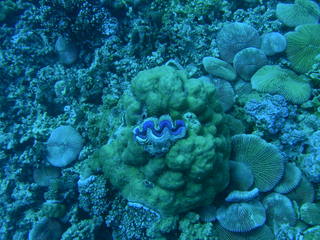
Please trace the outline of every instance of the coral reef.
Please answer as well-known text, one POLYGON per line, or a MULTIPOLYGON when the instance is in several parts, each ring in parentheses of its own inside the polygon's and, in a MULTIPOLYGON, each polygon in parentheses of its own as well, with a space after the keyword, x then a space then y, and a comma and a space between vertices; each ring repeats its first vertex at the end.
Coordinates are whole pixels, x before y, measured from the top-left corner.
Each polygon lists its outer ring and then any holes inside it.
POLYGON ((202 223, 199 220, 199 216, 193 212, 189 212, 183 220, 179 222, 179 230, 182 232, 179 238, 179 240, 195 240, 199 239, 208 240, 216 240, 217 238, 212 222, 202 223))
POLYGON ((232 85, 227 81, 220 79, 212 79, 212 81, 216 89, 216 91, 215 95, 222 108, 224 112, 226 112, 230 110, 234 104, 235 100, 235 94, 232 85))
POLYGON ((101 176, 95 176, 91 175, 91 176, 85 179, 80 178, 77 183, 78 187, 79 197, 79 207, 91 215, 96 216, 100 216, 106 214, 110 204, 108 200, 111 194, 109 189, 107 188, 107 184, 106 180, 101 176))
POLYGON ((263 199, 263 204, 266 210, 267 219, 269 226, 271 226, 273 230, 275 235, 277 235, 281 228, 280 226, 283 225, 287 224, 293 226, 296 224, 297 218, 293 205, 293 204, 289 198, 285 196, 278 193, 272 193, 268 195, 263 199))
POLYGON ((240 162, 234 161, 229 161, 230 167, 230 186, 235 189, 244 191, 248 190, 252 186, 254 181, 254 177, 250 168, 248 165, 240 162))
POLYGON ((42 240, 49 239, 56 240, 60 239, 62 232, 62 228, 61 224, 57 221, 53 219, 45 218, 43 218, 36 222, 33 227, 29 233, 28 238, 30 240, 42 240))
POLYGON ((316 131, 309 137, 308 146, 308 152, 305 154, 301 156, 301 167, 303 171, 311 182, 314 182, 319 183, 320 181, 319 166, 320 168, 320 147, 319 145, 320 131, 316 131))
POLYGON ((233 59, 233 64, 234 68, 238 74, 241 78, 247 81, 249 81, 253 74, 259 69, 268 63, 267 58, 263 51, 259 49, 253 47, 249 47, 243 49, 236 54, 233 59))
POLYGON ((300 182, 302 178, 302 175, 301 170, 292 163, 286 163, 285 170, 284 174, 282 178, 275 188, 274 191, 280 193, 285 194, 290 192, 297 187, 300 182))
POLYGON ((233 191, 230 193, 228 195, 225 200, 227 202, 243 202, 252 200, 258 197, 259 195, 259 190, 258 188, 254 188, 250 191, 233 191))
POLYGON ((204 59, 203 57, 202 63, 206 71, 214 76, 219 77, 226 80, 230 81, 234 81, 236 79, 236 75, 235 71, 232 66, 228 63, 224 61, 214 57, 205 57, 204 59))
POLYGON ((270 33, 263 34, 261 37, 261 50, 268 56, 272 56, 274 55, 282 52, 285 51, 285 50, 287 46, 287 41, 285 37, 281 33, 277 32, 268 32, 270 33))
POLYGON ((300 208, 300 210, 301 220, 310 225, 319 225, 320 223, 320 208, 319 203, 304 203, 300 208))
POLYGON ((320 126, 319 75, 319 4, 313 0, 280 1, 236 0, 70 0, 12 1, 0 1, 0 202, 0 240, 17 239, 149 240, 288 239, 318 239, 320 235, 319 220, 319 130, 320 126), (256 64, 257 55, 263 64, 256 64))

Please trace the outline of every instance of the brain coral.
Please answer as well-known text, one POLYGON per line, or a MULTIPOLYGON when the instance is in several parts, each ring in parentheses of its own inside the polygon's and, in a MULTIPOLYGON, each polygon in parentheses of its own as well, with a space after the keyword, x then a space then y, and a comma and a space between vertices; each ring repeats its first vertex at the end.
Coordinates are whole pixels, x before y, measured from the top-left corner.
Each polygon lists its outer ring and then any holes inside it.
POLYGON ((251 47, 260 48, 260 38, 258 33, 256 29, 249 25, 245 23, 235 22, 236 23, 231 23, 224 26, 220 31, 217 36, 217 46, 220 52, 221 58, 227 62, 232 63, 234 56, 241 50, 245 48, 251 47))
POLYGON ((258 91, 273 94, 278 94, 282 95, 289 101, 296 104, 300 104, 308 100, 311 94, 311 88, 307 80, 303 76, 299 76, 290 70, 282 68, 276 65, 266 65, 260 69, 252 76, 251 80, 252 88, 258 91))
POLYGON ((314 2, 309 0, 295 0, 295 4, 289 4, 279 3, 277 6, 276 10, 276 14, 280 21, 282 21, 286 26, 290 27, 294 27, 302 24, 317 23, 319 19, 320 15, 320 9, 317 3, 314 2))
POLYGON ((229 179, 228 161, 230 141, 228 133, 227 124, 224 120, 224 114, 214 95, 215 89, 212 83, 195 79, 188 79, 184 73, 168 66, 163 66, 140 72, 132 81, 131 93, 125 94, 119 102, 120 107, 124 109, 126 124, 117 131, 115 139, 95 153, 90 162, 92 168, 100 167, 104 170, 104 174, 128 201, 141 204, 162 214, 169 215, 187 211, 193 208, 212 203, 214 197, 228 185, 229 179), (177 140, 168 148, 166 153, 159 156, 152 155, 140 144, 134 138, 133 128, 142 122, 142 116, 153 117, 158 119, 167 113, 175 124, 177 120, 183 120, 187 127, 187 133, 185 137, 177 140))
POLYGON ((301 25, 296 28, 294 32, 290 32, 285 35, 287 39, 287 46, 286 53, 288 58, 292 64, 292 68, 299 73, 303 73, 307 72, 312 69, 312 65, 316 63, 315 57, 320 54, 320 24, 307 24, 305 25, 301 25))

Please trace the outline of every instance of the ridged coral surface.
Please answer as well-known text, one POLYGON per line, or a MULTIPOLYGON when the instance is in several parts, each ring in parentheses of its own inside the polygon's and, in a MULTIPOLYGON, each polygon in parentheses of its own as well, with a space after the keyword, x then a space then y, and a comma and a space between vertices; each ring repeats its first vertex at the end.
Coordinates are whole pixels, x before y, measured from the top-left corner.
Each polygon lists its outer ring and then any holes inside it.
POLYGON ((292 71, 291 70, 282 68, 276 65, 266 65, 258 70, 252 77, 251 80, 252 88, 260 92, 268 93, 273 94, 278 94, 282 95, 289 101, 296 104, 300 104, 308 100, 311 94, 311 87, 307 79, 303 76, 299 76, 292 71))
POLYGON ((292 64, 292 68, 296 71, 300 73, 305 73, 311 70, 314 63, 316 63, 315 57, 320 54, 320 34, 319 36, 320 28, 320 24, 304 24, 306 25, 301 25, 296 28, 295 31, 290 32, 285 35, 287 39, 287 46, 286 53, 288 57, 292 64))

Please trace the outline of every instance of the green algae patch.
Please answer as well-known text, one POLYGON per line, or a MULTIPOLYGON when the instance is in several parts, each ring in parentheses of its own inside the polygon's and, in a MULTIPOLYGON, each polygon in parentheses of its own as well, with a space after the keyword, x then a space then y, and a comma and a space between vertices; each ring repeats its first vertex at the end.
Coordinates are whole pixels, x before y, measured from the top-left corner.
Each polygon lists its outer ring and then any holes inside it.
POLYGON ((131 202, 138 203, 163 215, 175 215, 203 205, 207 205, 213 202, 216 195, 226 188, 229 182, 229 174, 228 163, 230 148, 230 142, 229 131, 222 110, 215 97, 215 89, 213 84, 197 79, 188 79, 183 71, 166 66, 162 66, 140 72, 132 81, 131 92, 126 93, 119 102, 120 108, 124 108, 124 124, 116 132, 114 139, 97 151, 89 161, 91 169, 101 168, 105 176, 115 188, 119 190, 124 198, 131 202), (176 141, 165 154, 153 155, 146 151, 143 145, 135 140, 133 132, 134 127, 142 122, 143 116, 159 118, 162 114, 169 114, 173 120, 181 119, 186 123, 187 133, 185 137, 176 141))

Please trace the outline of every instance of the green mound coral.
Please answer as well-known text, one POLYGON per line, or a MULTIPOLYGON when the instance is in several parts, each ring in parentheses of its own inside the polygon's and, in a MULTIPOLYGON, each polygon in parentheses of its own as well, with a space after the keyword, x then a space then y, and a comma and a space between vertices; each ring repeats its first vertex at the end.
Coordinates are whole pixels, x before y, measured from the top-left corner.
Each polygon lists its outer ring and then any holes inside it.
POLYGON ((317 23, 319 19, 320 15, 320 9, 317 3, 314 2, 309 0, 295 0, 295 4, 287 4, 281 3, 277 4, 276 13, 277 16, 279 20, 289 27, 295 27, 302 24, 317 23))
POLYGON ((162 66, 140 72, 132 81, 131 92, 124 95, 119 103, 124 110, 125 125, 116 132, 115 139, 98 150, 89 162, 92 169, 103 168, 104 174, 128 201, 141 204, 146 207, 158 212, 163 215, 172 215, 187 211, 196 207, 212 203, 216 194, 223 190, 228 184, 229 180, 228 158, 230 141, 227 127, 222 110, 215 97, 215 89, 213 84, 195 79, 188 79, 183 71, 176 70, 168 66, 162 66), (139 144, 133 138, 133 127, 143 120, 141 116, 158 117, 164 114, 169 114, 173 120, 184 119, 187 126, 187 136, 174 144, 165 155, 157 156, 152 156, 139 144))
POLYGON ((311 88, 309 82, 303 76, 299 76, 292 71, 287 69, 284 69, 276 65, 266 65, 260 69, 252 76, 251 80, 252 88, 260 92, 264 92, 272 94, 278 94, 282 95, 289 101, 295 104, 300 104, 308 100, 311 94, 311 88))
POLYGON ((294 32, 290 32, 285 35, 287 39, 287 46, 286 53, 288 58, 292 64, 292 68, 296 71, 300 73, 305 73, 311 70, 313 65, 317 63, 316 58, 320 53, 320 24, 304 24, 306 25, 301 25, 296 28, 294 32))

